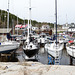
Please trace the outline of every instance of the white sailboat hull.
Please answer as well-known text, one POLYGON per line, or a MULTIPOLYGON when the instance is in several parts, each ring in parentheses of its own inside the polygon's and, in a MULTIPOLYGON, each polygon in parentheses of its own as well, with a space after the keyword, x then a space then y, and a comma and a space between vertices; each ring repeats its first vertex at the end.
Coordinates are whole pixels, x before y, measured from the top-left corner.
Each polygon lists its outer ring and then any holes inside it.
POLYGON ((75 57, 75 46, 71 46, 73 47, 66 47, 67 51, 67 52, 70 56, 75 57))
POLYGON ((62 50, 64 45, 62 43, 57 49, 54 44, 54 43, 50 44, 45 44, 45 49, 48 53, 49 54, 53 57, 55 58, 57 54, 58 51, 59 55, 57 55, 61 57, 62 53, 62 50))
POLYGON ((9 53, 13 51, 14 50, 18 49, 20 45, 20 43, 12 41, 7 41, 2 43, 1 42, 0 49, 0 53, 9 53))

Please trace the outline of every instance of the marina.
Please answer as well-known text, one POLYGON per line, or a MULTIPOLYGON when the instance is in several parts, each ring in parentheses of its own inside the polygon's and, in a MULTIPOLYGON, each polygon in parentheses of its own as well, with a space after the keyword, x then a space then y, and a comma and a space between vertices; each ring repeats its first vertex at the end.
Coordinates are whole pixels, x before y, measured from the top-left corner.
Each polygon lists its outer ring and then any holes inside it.
MULTIPOLYGON (((75 51, 74 53, 75 47, 75 30, 74 32, 75 25, 74 23, 70 24, 72 25, 68 27, 65 27, 68 29, 65 29, 64 25, 60 30, 60 28, 58 28, 58 23, 57 25, 58 19, 57 20, 58 15, 57 4, 57 0, 55 0, 55 21, 53 29, 48 25, 43 25, 40 27, 37 26, 37 27, 32 26, 31 13, 32 9, 31 0, 29 0, 28 14, 28 18, 27 25, 24 20, 24 24, 26 24, 26 25, 19 24, 19 18, 20 17, 16 16, 16 21, 17 25, 13 26, 15 27, 10 28, 9 23, 10 25, 10 13, 9 9, 10 5, 10 1, 8 0, 7 18, 7 28, 1 29, 1 34, 0 41, 1 39, 0 46, 0 53, 1 61, 0 59, 1 63, 3 61, 10 61, 8 62, 14 61, 16 62, 21 61, 19 62, 26 61, 35 61, 39 62, 43 64, 52 65, 50 64, 55 65, 74 65, 73 60, 75 57, 75 51), (4 56, 6 60, 2 60, 4 59, 4 56), (12 60, 15 59, 17 60, 12 60)), ((65 25, 67 26, 67 24, 65 25)), ((60 27, 62 26, 59 26, 60 27)))
MULTIPOLYGON (((27 1, 25 0, 25 2, 29 2, 28 3, 24 3, 24 1, 21 1, 18 8, 17 5, 18 7, 19 0, 17 3, 14 0, 10 1, 11 0, 6 0, 8 1, 4 3, 2 0, 3 4, 1 5, 3 8, 3 5, 5 9, 0 9, 0 75, 38 75, 61 75, 75 75, 74 69, 75 69, 75 31, 75 22, 71 21, 71 19, 69 18, 73 17, 70 15, 67 16, 67 14, 65 19, 64 14, 66 11, 64 13, 60 10, 61 9, 60 7, 62 4, 58 0, 54 0, 52 3, 54 4, 48 4, 51 2, 46 1, 48 5, 42 6, 40 6, 40 4, 43 5, 43 3, 44 1, 37 6, 39 0, 34 1, 30 0, 27 1), (41 8, 38 9, 36 8, 34 9, 33 5, 34 5, 41 8), (68 16, 71 16, 72 17, 67 18, 68 16), (53 6, 48 6, 50 5, 55 5, 53 6), (35 17, 35 13, 37 17, 35 17), (62 12, 63 14, 63 16, 62 17, 62 12), (21 3, 23 4, 21 5, 20 5, 21 3), (27 7, 24 6, 28 5, 27 6, 27 7), (52 19, 49 18, 53 17, 52 18, 52 19), (10 11, 12 10, 13 12, 10 11), (62 18, 63 17, 64 17, 64 19, 62 18), (15 2, 16 4, 15 6, 15 2), (65 22, 66 20, 66 24, 65 22), (73 73, 72 71, 73 69, 73 73), (6 5, 8 6, 5 6, 6 5), (17 9, 16 8, 17 6, 17 9)), ((65 1, 61 2, 63 3, 65 1)), ((69 14, 69 12, 66 12, 68 13, 69 14)), ((66 6, 67 8, 67 5, 66 6)), ((74 17, 74 14, 73 16, 74 17)))

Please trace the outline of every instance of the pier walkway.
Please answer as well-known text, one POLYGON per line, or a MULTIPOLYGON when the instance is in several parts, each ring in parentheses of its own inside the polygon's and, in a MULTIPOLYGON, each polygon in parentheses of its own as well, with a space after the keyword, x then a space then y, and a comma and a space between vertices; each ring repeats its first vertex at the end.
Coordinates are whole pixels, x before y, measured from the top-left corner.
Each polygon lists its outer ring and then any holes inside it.
POLYGON ((75 66, 65 66, 59 65, 61 66, 55 65, 44 65, 40 63, 36 62, 19 62, 15 63, 9 62, 10 63, 5 63, 1 62, 3 63, 0 62, 0 75, 75 75, 75 66))

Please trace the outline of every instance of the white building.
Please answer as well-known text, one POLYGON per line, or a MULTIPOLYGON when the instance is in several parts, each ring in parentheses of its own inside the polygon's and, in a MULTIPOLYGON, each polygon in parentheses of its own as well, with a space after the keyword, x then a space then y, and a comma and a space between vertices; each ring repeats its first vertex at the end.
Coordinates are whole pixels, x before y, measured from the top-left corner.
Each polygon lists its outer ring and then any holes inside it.
POLYGON ((40 29, 37 27, 33 27, 32 25, 32 30, 34 31, 38 31, 40 29))
POLYGON ((62 27, 62 29, 68 29, 70 25, 66 23, 66 25, 65 23, 62 27))
POLYGON ((75 25, 74 24, 72 25, 68 28, 68 32, 70 32, 75 33, 75 25))
POLYGON ((22 25, 16 25, 15 28, 15 30, 19 30, 22 25))
POLYGON ((44 25, 40 28, 42 32, 43 31, 45 30, 48 31, 50 30, 50 26, 48 25, 44 25))

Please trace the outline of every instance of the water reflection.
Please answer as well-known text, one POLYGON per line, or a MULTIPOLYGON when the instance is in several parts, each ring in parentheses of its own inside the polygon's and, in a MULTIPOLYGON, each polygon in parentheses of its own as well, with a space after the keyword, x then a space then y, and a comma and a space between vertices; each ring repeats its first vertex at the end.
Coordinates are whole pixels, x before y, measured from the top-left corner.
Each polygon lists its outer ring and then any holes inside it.
MULTIPOLYGON (((15 56, 7 57, 0 57, 0 62, 16 62, 20 61, 21 62, 25 62, 26 60, 25 61, 26 57, 26 56, 24 52, 23 51, 22 47, 20 47, 16 52, 15 56)), ((39 51, 38 55, 35 56, 30 59, 34 59, 38 60, 38 62, 41 62, 43 64, 48 64, 48 55, 46 51, 45 52, 44 47, 41 47, 39 50, 39 51)), ((62 56, 60 61, 60 65, 70 65, 70 57, 67 53, 66 49, 63 49, 62 56)), ((73 63, 75 66, 75 59, 73 59, 73 63)), ((29 61, 29 60, 28 59, 28 61, 29 61)), ((31 61, 32 60, 30 60, 30 61, 31 61)))

